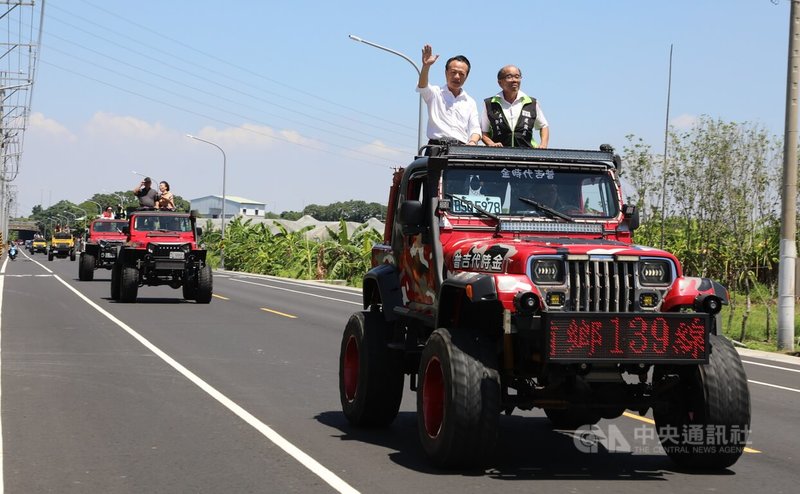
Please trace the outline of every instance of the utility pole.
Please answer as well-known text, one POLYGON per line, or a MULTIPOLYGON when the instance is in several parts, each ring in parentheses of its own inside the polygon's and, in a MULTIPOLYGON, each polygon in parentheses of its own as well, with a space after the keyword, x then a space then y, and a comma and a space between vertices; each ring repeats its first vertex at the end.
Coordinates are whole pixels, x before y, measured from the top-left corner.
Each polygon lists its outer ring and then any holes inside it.
POLYGON ((782 189, 781 234, 779 274, 778 331, 778 349, 788 351, 794 350, 795 270, 797 253, 796 244, 797 159, 798 147, 798 84, 800 80, 799 68, 800 58, 800 0, 791 0, 787 79, 786 110, 784 145, 782 189))

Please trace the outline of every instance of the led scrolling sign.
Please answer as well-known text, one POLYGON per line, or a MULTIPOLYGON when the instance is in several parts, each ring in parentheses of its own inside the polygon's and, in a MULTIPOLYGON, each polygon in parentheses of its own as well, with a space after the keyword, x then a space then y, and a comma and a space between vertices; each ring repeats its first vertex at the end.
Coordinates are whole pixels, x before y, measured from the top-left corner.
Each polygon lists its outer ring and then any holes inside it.
POLYGON ((547 360, 554 362, 588 362, 592 361, 682 363, 695 362, 704 363, 708 361, 710 315, 701 313, 596 313, 555 312, 543 314, 543 325, 547 339, 547 360))

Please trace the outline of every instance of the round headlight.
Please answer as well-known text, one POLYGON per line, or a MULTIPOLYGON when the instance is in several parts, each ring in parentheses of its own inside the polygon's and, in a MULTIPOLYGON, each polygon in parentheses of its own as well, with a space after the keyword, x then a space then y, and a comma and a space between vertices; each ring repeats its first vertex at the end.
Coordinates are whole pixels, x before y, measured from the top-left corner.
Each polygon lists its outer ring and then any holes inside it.
POLYGON ((149 254, 153 254, 155 249, 155 247, 152 243, 148 243, 146 249, 149 254))

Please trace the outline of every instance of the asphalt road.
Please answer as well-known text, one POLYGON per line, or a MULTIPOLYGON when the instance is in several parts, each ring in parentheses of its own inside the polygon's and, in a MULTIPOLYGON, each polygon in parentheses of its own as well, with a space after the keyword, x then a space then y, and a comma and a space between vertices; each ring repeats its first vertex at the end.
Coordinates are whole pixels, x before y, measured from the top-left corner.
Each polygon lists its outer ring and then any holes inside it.
POLYGON ((750 448, 732 468, 712 474, 678 470, 659 450, 650 420, 631 414, 598 424, 603 439, 597 447, 586 446, 569 434, 553 430, 541 411, 519 412, 501 418, 500 440, 493 464, 485 471, 440 471, 427 466, 417 440, 414 394, 407 390, 398 420, 387 430, 351 429, 341 413, 338 395, 338 354, 342 330, 350 314, 360 309, 360 292, 351 289, 227 272, 214 272, 214 299, 206 306, 180 300, 181 291, 165 287, 143 287, 137 304, 115 303, 109 299, 109 271, 100 270, 92 282, 77 281, 78 262, 21 254, 14 263, 3 260, 1 278, 2 310, 0 317, 2 436, 2 493, 101 493, 394 492, 481 493, 492 492, 693 493, 705 490, 743 494, 767 490, 771 494, 796 492, 800 481, 798 426, 800 403, 800 359, 774 360, 757 351, 742 355, 751 388, 753 421, 750 448))

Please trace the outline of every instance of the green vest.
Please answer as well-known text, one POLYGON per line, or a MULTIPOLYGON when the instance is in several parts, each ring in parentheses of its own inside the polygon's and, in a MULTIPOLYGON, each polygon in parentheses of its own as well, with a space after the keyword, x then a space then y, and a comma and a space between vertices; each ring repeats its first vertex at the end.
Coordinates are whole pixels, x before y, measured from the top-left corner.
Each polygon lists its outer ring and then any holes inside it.
POLYGON ((489 134, 493 141, 502 143, 503 147, 529 147, 534 148, 539 146, 534 139, 534 124, 536 117, 536 99, 525 95, 522 99, 522 110, 513 131, 503 112, 500 102, 500 96, 496 95, 484 100, 490 127, 489 134))

